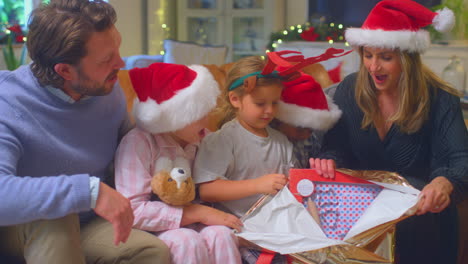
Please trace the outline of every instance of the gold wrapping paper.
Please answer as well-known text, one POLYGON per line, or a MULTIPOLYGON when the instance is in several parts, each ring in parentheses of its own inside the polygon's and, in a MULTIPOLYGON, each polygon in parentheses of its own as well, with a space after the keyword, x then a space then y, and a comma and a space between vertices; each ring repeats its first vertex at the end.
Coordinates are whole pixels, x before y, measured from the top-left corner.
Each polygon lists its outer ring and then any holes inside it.
MULTIPOLYGON (((301 264, 361 264, 394 263, 395 231, 395 224, 410 216, 405 215, 393 221, 388 222, 365 231, 345 241, 352 245, 338 245, 305 252, 290 254, 294 263, 301 264)), ((401 185, 408 187, 412 187, 405 179, 396 173, 383 171, 358 171, 346 169, 338 169, 337 171, 356 177, 377 182, 401 185)), ((248 216, 267 201, 270 197, 266 195, 259 200, 246 214, 243 219, 248 216)), ((258 246, 241 238, 241 245, 257 249, 261 249, 258 246)))

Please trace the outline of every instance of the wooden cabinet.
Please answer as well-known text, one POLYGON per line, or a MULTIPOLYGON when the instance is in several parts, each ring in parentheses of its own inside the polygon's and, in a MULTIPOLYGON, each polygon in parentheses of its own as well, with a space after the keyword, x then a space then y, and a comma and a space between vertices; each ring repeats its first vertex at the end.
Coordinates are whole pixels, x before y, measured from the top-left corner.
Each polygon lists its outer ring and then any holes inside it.
MULTIPOLYGON (((422 56, 423 61, 425 65, 426 65, 441 77, 444 69, 449 63, 451 57, 455 56, 459 57, 464 67, 465 73, 465 83, 464 90, 466 96, 468 94, 468 40, 466 43, 450 44, 447 45, 433 44, 430 47, 422 56)), ((465 103, 468 98, 465 96, 465 103)), ((459 87, 456 88, 460 89, 459 87)))
POLYGON ((177 0, 177 32, 178 40, 213 46, 220 45, 226 45, 228 48, 228 53, 227 62, 234 61, 242 57, 252 55, 263 55, 265 52, 265 47, 269 40, 271 32, 280 30, 284 28, 284 12, 285 4, 284 0, 177 0))

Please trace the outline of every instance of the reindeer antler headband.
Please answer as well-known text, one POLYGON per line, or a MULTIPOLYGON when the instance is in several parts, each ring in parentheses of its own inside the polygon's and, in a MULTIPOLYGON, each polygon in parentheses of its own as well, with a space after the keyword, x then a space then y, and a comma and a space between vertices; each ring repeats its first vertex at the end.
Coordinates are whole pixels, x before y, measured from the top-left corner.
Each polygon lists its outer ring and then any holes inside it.
POLYGON ((253 72, 235 80, 230 86, 228 90, 230 91, 242 85, 246 87, 247 91, 251 91, 256 85, 257 78, 277 78, 285 80, 293 80, 299 76, 299 70, 311 64, 313 64, 333 58, 340 57, 352 52, 352 50, 343 53, 343 49, 328 48, 322 55, 306 58, 299 52, 297 51, 286 50, 277 52, 271 52, 267 53, 268 58, 267 63, 262 71, 253 72), (282 71, 274 70, 281 66, 282 71), (289 54, 294 54, 296 55, 284 56, 289 54))

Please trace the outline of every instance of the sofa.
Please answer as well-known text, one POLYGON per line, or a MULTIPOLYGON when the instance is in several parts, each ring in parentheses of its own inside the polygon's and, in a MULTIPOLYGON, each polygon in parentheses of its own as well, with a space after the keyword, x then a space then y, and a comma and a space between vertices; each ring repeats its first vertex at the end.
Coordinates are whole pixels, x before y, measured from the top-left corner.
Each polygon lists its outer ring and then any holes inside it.
POLYGON ((213 64, 219 66, 225 64, 228 51, 227 46, 221 45, 217 46, 207 45, 200 45, 196 43, 167 39, 163 41, 164 55, 157 55, 139 54, 130 56, 123 58, 125 62, 125 67, 123 68, 128 70, 137 67, 144 67, 155 62, 160 62, 180 64, 188 65, 193 64, 213 64))

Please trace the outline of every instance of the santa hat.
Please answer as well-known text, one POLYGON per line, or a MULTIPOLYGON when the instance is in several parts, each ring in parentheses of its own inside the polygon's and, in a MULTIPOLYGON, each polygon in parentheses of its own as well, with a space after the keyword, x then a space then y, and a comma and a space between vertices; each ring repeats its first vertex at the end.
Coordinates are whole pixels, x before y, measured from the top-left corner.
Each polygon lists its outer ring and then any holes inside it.
POLYGON ((361 28, 348 28, 345 32, 345 39, 353 46, 365 46, 381 48, 399 49, 403 51, 423 53, 429 47, 430 43, 430 38, 429 33, 421 28, 432 24, 437 31, 442 32, 447 32, 451 30, 455 22, 454 14, 450 9, 446 8, 433 12, 422 5, 416 2, 409 0, 382 0, 373 8, 364 22, 361 28))
POLYGON ((300 72, 300 77, 297 78, 291 81, 283 82, 284 87, 279 105, 279 109, 276 117, 281 121, 294 126, 305 127, 317 130, 327 131, 336 123, 341 116, 342 112, 338 107, 323 91, 322 87, 317 83, 313 77, 302 72, 300 72))
POLYGON ((325 131, 330 129, 338 120, 341 116, 342 112, 324 92, 319 83, 311 76, 299 70, 305 67, 305 66, 327 60, 331 58, 337 58, 349 54, 352 50, 348 51, 332 48, 328 48, 324 53, 314 57, 304 58, 300 52, 286 50, 284 51, 267 53, 268 58, 268 62, 263 71, 275 68, 284 79, 283 83, 284 87, 282 93, 276 118, 283 122, 294 126, 310 128, 325 131))
POLYGON ((159 133, 175 131, 184 127, 202 118, 211 110, 215 107, 217 98, 220 92, 219 86, 208 69, 200 65, 194 65, 188 66, 176 64, 162 63, 154 63, 149 66, 144 68, 136 68, 129 71, 129 75, 134 89, 137 95, 134 102, 133 113, 138 126, 151 133, 159 133))

